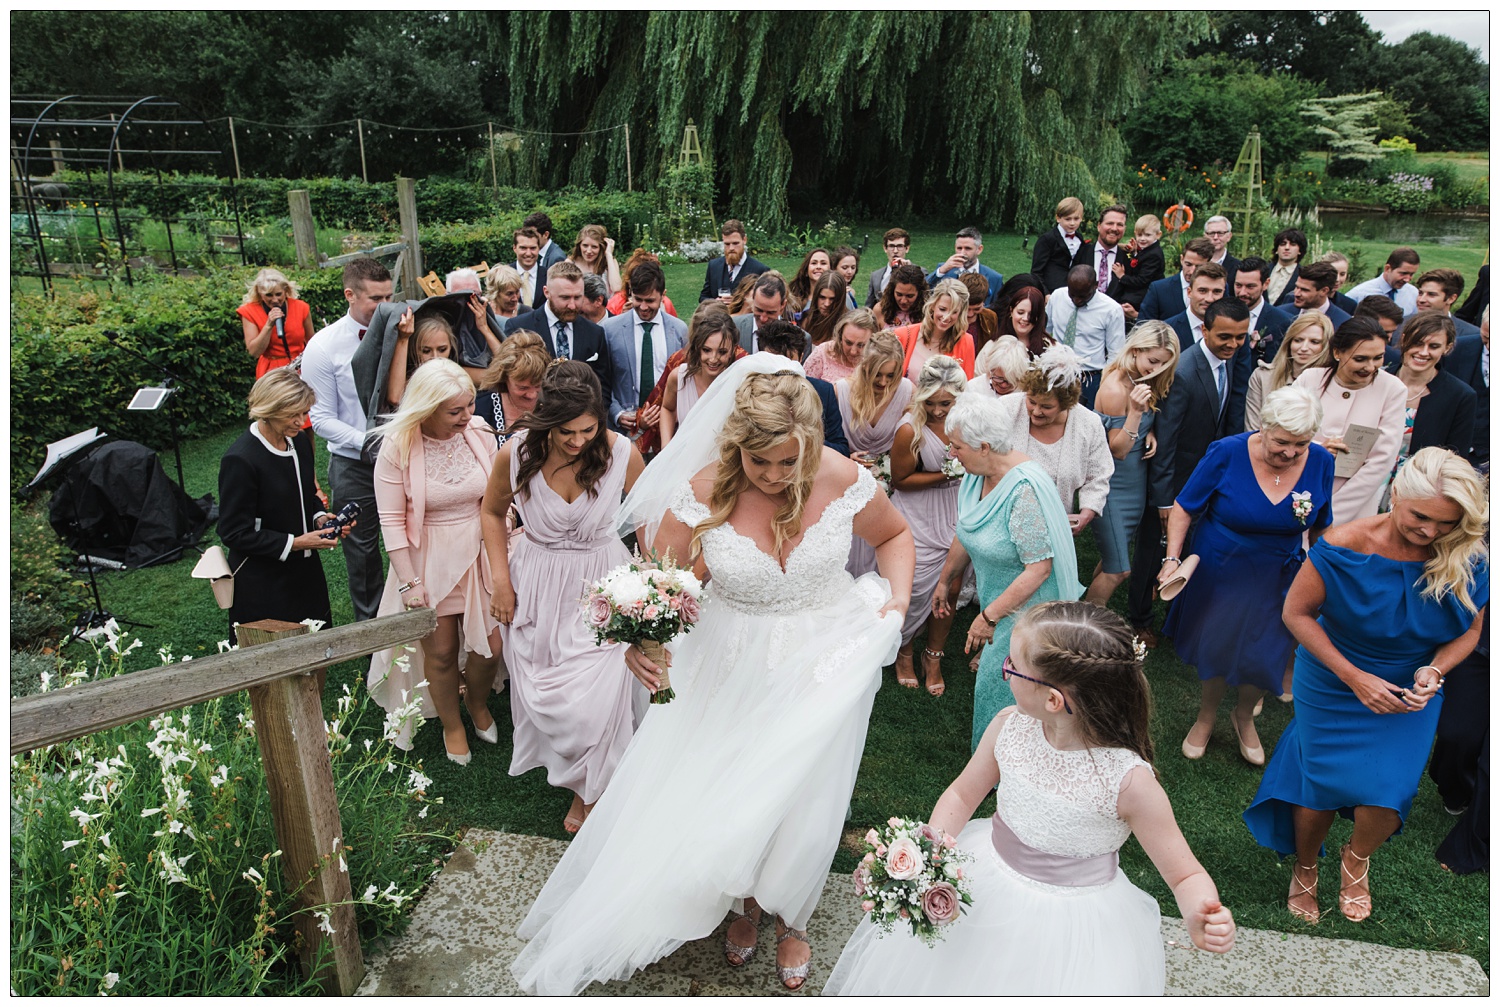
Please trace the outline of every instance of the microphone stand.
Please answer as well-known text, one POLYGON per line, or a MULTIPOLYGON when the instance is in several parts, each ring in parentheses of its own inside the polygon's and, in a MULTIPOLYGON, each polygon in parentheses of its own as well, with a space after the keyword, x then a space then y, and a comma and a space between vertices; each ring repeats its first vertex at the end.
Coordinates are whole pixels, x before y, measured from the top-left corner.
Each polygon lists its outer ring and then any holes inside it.
POLYGON ((121 342, 118 333, 106 330, 103 334, 108 341, 117 348, 142 361, 165 377, 161 386, 171 391, 167 403, 167 412, 179 487, 186 493, 184 473, 180 449, 180 441, 176 417, 175 401, 179 389, 177 385, 180 379, 173 371, 137 350, 121 342))

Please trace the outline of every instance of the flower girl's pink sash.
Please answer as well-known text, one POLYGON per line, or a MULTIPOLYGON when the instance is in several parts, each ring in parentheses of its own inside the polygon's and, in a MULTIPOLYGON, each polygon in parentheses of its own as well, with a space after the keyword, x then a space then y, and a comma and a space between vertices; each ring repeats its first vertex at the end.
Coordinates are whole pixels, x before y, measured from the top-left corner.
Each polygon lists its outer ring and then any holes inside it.
POLYGON ((998 812, 992 817, 992 842, 997 853, 1005 863, 1018 873, 1028 878, 1046 884, 1065 887, 1081 887, 1105 884, 1113 879, 1118 869, 1118 851, 1090 857, 1075 858, 1038 850, 1024 843, 1003 820, 998 812))

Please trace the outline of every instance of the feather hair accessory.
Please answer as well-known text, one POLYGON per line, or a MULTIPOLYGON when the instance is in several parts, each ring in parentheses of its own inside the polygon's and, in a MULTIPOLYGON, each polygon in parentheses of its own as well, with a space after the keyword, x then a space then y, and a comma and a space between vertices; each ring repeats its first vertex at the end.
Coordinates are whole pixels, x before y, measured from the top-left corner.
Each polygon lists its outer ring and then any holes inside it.
POLYGON ((1054 343, 1035 359, 1035 366, 1041 369, 1046 376, 1049 390, 1081 383, 1083 370, 1080 358, 1072 348, 1062 343, 1054 343))

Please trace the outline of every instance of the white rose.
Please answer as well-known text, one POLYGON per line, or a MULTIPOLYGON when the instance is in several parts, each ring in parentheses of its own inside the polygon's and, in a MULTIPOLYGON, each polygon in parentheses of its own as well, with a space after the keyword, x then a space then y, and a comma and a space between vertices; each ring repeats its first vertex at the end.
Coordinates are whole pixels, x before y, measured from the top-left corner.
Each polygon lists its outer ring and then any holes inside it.
POLYGON ((648 596, 649 589, 643 577, 637 573, 628 573, 611 580, 605 591, 616 606, 622 608, 635 604, 644 603, 648 596))
POLYGON ((680 589, 690 596, 696 599, 700 598, 702 593, 702 583, 690 570, 680 569, 675 572, 675 578, 680 589))

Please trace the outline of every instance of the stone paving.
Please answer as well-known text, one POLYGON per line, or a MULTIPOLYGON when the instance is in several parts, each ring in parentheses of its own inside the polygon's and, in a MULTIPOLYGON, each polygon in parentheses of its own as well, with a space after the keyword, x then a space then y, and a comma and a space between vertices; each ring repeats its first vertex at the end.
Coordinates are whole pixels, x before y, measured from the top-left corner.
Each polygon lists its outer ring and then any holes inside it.
MULTIPOLYGON (((473 829, 420 899, 407 932, 391 946, 371 954, 361 996, 518 995, 508 967, 522 945, 514 930, 565 849, 563 841, 473 829)), ((1369 943, 1241 928, 1234 951, 1224 956, 1194 950, 1179 919, 1163 917, 1162 932, 1167 949, 1166 992, 1171 995, 1489 995, 1489 980, 1476 960, 1460 954, 1396 949, 1369 943)), ((788 995, 774 978, 774 928, 763 925, 757 958, 741 970, 729 967, 720 951, 726 922, 711 938, 692 942, 627 981, 593 985, 584 995, 788 995)), ((813 948, 813 969, 804 993, 817 994, 860 916, 845 875, 831 875, 809 927, 813 948)))

